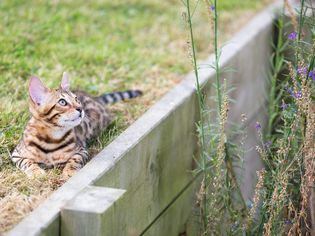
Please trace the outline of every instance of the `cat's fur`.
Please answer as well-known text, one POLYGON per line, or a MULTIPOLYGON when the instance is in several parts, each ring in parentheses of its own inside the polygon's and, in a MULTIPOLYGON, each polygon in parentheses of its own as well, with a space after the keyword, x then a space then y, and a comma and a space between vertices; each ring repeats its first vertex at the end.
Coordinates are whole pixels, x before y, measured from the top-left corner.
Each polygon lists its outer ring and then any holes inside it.
POLYGON ((86 148, 86 142, 92 138, 96 137, 100 132, 110 124, 111 119, 105 107, 106 104, 122 100, 133 98, 141 95, 141 92, 137 90, 131 90, 123 92, 118 92, 106 94, 99 97, 93 97, 83 92, 71 92, 68 77, 65 72, 59 89, 47 89, 37 77, 32 77, 29 86, 29 92, 30 96, 29 107, 32 116, 26 126, 21 140, 11 155, 11 159, 16 166, 30 176, 37 175, 45 173, 44 169, 54 168, 55 167, 63 169, 63 175, 66 177, 72 176, 77 170, 83 167, 90 157, 86 148))

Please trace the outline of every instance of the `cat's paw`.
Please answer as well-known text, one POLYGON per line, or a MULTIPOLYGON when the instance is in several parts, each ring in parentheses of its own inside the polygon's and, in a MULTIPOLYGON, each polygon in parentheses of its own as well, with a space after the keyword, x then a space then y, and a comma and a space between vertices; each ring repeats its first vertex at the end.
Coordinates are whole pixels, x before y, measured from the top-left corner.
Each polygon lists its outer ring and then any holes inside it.
POLYGON ((39 177, 46 175, 45 169, 44 171, 42 168, 38 167, 34 167, 36 166, 29 168, 26 170, 25 171, 26 175, 30 178, 39 177))
POLYGON ((74 168, 64 168, 63 173, 62 171, 62 176, 64 179, 68 179, 74 175, 78 170, 74 168))

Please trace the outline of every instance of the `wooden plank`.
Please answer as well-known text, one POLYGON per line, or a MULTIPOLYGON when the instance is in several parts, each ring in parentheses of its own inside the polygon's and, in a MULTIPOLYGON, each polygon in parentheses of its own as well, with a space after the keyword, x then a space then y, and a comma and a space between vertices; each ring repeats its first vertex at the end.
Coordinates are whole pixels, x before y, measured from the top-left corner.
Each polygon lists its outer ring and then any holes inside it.
MULTIPOLYGON (((117 216, 116 220, 122 222, 125 226, 117 229, 117 235, 139 235, 142 231, 172 200, 184 187, 192 178, 191 171, 195 168, 193 156, 197 156, 197 140, 195 132, 195 123, 197 119, 196 98, 194 95, 189 97, 161 122, 158 126, 153 128, 150 132, 122 157, 120 161, 116 163, 115 167, 103 175, 95 184, 101 186, 126 189, 125 199, 128 204, 117 216)), ((183 219, 177 227, 181 227, 187 219, 183 219)), ((168 97, 171 100, 163 102, 171 102, 172 97, 168 97)), ((190 207, 185 210, 190 213, 190 207)), ((182 91, 178 89, 178 94, 182 91)), ((193 202, 188 202, 185 204, 190 204, 193 202)), ((107 153, 103 153, 104 157, 107 153)))
POLYGON ((186 187, 162 213, 157 218, 140 234, 144 236, 169 235, 173 235, 175 236, 182 235, 190 235, 188 236, 197 235, 201 235, 199 222, 199 213, 194 206, 196 202, 196 194, 200 185, 198 183, 200 182, 200 178, 195 180, 191 183, 189 183, 186 187))
POLYGON ((82 236, 91 235, 95 236, 104 235, 115 235, 116 228, 119 228, 120 222, 113 219, 115 219, 114 215, 120 212, 121 209, 117 208, 123 197, 125 190, 118 189, 89 186, 72 199, 68 201, 61 211, 61 235, 70 236, 82 236))

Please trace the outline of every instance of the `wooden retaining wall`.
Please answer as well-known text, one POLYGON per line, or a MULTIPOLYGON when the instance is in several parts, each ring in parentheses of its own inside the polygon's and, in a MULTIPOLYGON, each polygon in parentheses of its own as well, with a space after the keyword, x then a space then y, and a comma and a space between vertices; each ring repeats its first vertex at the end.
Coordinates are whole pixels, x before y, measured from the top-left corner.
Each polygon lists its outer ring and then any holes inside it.
MULTIPOLYGON (((192 173, 196 166, 193 158, 198 156, 198 148, 196 134, 196 124, 199 114, 195 92, 195 84, 193 72, 187 78, 174 88, 94 158, 76 175, 69 180, 33 212, 7 234, 16 236, 43 235, 51 236, 62 235, 108 235, 112 236, 133 235, 198 235, 198 228, 195 224, 193 208, 196 188, 198 184, 192 173)), ((252 198, 256 177, 256 171, 262 167, 254 148, 257 143, 257 136, 254 125, 257 120, 263 125, 265 120, 264 106, 266 102, 267 74, 271 49, 271 42, 273 33, 274 5, 258 15, 229 42, 223 49, 221 60, 221 66, 235 69, 234 73, 224 73, 222 77, 227 78, 227 83, 236 89, 231 95, 238 103, 231 105, 230 120, 239 123, 241 119, 241 114, 247 114, 248 120, 246 147, 249 151, 245 158, 243 177, 241 184, 244 197, 248 200, 252 198)), ((200 69, 201 82, 209 97, 215 94, 211 85, 214 81, 215 75, 212 69, 200 69)), ((204 64, 211 64, 214 56, 210 56, 204 64)))

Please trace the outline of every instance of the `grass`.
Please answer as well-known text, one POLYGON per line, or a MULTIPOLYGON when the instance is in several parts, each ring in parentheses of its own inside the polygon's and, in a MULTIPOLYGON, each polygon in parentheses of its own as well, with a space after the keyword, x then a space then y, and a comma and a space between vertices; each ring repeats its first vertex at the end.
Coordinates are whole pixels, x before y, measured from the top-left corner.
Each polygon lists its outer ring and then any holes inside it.
MULTIPOLYGON (((68 71, 71 77, 72 88, 79 88, 94 94, 98 94, 109 91, 137 88, 142 89, 145 95, 141 98, 124 104, 115 104, 111 109, 116 119, 114 125, 93 144, 91 149, 94 154, 102 148, 138 117, 169 89, 180 80, 191 68, 187 50, 187 30, 181 16, 183 9, 182 3, 176 0, 162 1, 155 0, 107 1, 94 1, 88 2, 81 0, 58 1, 24 0, 2 0, 0 6, 0 86, 0 232, 8 230, 37 205, 56 188, 62 184, 57 172, 52 170, 43 181, 28 179, 11 164, 9 155, 19 140, 24 127, 29 118, 27 85, 30 75, 38 75, 50 87, 58 86, 63 71, 68 71)), ((224 41, 252 16, 256 10, 262 7, 266 1, 252 0, 241 1, 231 0, 222 0, 219 5, 222 22, 220 29, 222 42, 224 41)), ((194 27, 198 56, 205 57, 213 50, 210 43, 211 39, 208 29, 207 10, 201 0, 198 7, 205 8, 194 14, 194 27)))

